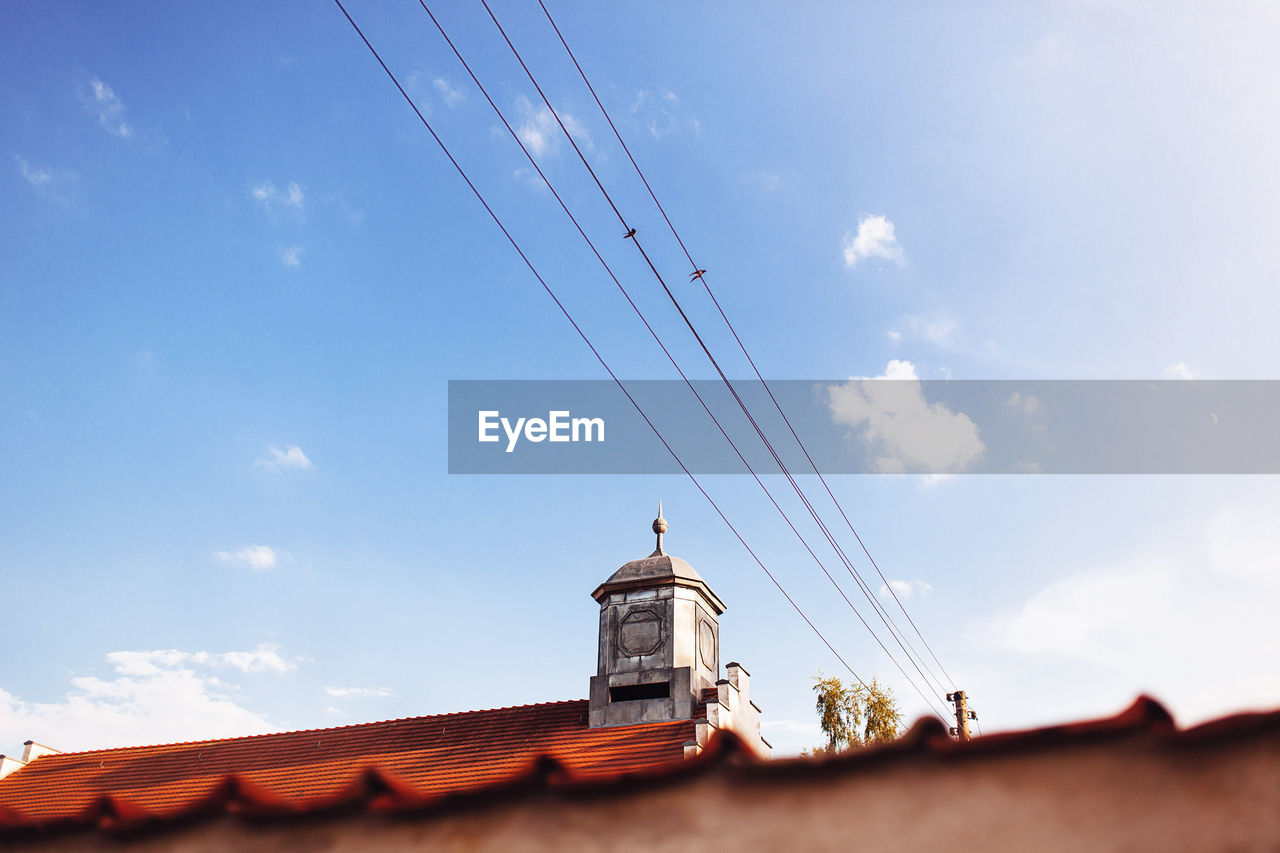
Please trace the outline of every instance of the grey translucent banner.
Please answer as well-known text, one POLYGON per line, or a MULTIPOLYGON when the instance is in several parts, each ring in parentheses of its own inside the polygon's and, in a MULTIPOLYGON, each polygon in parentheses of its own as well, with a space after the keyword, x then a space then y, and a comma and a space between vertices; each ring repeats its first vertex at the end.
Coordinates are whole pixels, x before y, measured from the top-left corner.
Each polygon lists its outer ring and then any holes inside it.
POLYGON ((753 427, 724 383, 708 380, 692 383, 707 408, 682 381, 626 380, 626 388, 670 447, 670 452, 613 381, 450 381, 449 386, 449 472, 460 474, 657 474, 682 472, 672 452, 695 474, 781 473, 780 465, 757 435, 756 427, 768 438, 782 463, 792 474, 813 473, 809 459, 823 474, 1280 474, 1280 381, 911 380, 854 379, 827 381, 734 381, 731 386, 756 421, 753 427), (736 452, 706 410, 710 409, 736 447, 736 452), (769 391, 791 423, 783 422, 769 391))

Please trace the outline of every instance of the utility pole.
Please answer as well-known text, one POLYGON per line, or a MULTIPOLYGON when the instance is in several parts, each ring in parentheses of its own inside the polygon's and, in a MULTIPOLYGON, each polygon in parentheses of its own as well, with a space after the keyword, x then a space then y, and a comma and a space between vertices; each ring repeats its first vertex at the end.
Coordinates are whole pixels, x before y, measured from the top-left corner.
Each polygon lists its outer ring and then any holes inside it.
POLYGON ((955 705, 956 726, 950 728, 950 733, 961 742, 966 742, 971 739, 969 727, 969 721, 976 718, 976 714, 968 709, 967 697, 964 691, 960 690, 947 694, 947 700, 955 705))

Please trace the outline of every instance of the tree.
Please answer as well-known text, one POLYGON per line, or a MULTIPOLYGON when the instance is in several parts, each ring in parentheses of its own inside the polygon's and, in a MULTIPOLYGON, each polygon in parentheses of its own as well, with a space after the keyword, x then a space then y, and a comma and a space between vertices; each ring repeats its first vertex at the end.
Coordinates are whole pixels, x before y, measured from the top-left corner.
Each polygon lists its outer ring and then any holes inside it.
POLYGON ((814 679, 814 690, 817 695, 816 706, 820 726, 827 740, 825 745, 814 750, 815 753, 832 753, 851 748, 890 741, 896 738, 901 722, 901 713, 890 689, 881 686, 874 678, 868 685, 860 683, 846 687, 838 677, 823 678, 820 672, 814 679))

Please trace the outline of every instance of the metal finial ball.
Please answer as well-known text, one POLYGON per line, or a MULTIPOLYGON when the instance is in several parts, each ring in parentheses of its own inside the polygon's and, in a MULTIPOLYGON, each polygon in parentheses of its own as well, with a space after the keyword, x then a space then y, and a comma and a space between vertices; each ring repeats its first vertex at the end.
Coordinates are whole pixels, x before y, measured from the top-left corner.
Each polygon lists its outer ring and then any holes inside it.
POLYGON ((652 526, 652 530, 657 534, 665 534, 668 529, 668 524, 665 518, 660 516, 654 520, 652 526))

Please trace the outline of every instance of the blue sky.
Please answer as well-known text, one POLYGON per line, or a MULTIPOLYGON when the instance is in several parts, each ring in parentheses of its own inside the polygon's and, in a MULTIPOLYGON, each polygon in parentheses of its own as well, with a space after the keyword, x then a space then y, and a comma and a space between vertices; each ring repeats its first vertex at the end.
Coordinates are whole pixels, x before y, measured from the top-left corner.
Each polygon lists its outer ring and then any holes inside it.
MULTIPOLYGON (((690 484, 677 477, 462 477, 445 473, 448 379, 601 378, 604 374, 435 147, 333 4, 56 4, 0 7, 0 530, 6 653, 0 677, 0 751, 32 738, 62 748, 214 736, 582 697, 595 663, 595 584, 652 547, 648 525, 660 497, 671 525, 669 550, 690 560, 725 600, 723 653, 747 665, 774 744, 788 752, 816 742, 809 679, 839 670, 690 484)), ((1280 261, 1280 65, 1268 40, 1278 16, 1264 4, 1171 4, 1161 10, 1098 2, 1025 4, 551 4, 553 14, 767 378, 880 376, 895 359, 920 378, 1274 378, 1280 261)), ((1274 523, 1280 492, 1270 477, 832 477, 832 484, 888 576, 907 585, 912 614, 991 730, 1114 711, 1144 689, 1167 701, 1182 720, 1280 703, 1269 620, 1280 599, 1274 523)), ((352 13, 618 374, 636 379, 674 376, 416 3, 351 2, 352 13)), ((433 10, 692 376, 712 376, 478 3, 433 10)), ((493 7, 669 279, 683 282, 687 266, 536 6, 498 1, 493 7)), ((926 710, 820 578, 751 481, 712 476, 707 487, 851 663, 893 685, 910 717, 926 710)), ((710 304, 689 289, 686 307, 734 376, 749 375, 710 304)))

